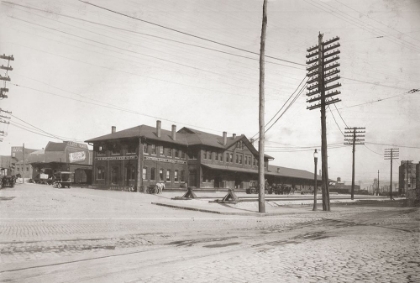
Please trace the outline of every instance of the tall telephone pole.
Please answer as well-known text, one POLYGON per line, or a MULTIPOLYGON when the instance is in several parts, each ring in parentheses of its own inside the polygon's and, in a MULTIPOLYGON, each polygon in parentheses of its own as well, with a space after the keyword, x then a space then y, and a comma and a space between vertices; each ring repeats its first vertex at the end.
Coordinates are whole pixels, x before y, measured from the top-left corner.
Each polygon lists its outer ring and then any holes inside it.
POLYGON ((392 164, 394 159, 399 159, 399 148, 388 148, 390 149, 385 149, 385 155, 384 153, 385 159, 386 160, 390 160, 390 200, 392 200, 393 199, 392 194, 392 164))
POLYGON ((344 137, 345 135, 345 140, 344 144, 347 145, 351 145, 353 146, 353 150, 352 175, 352 179, 351 196, 351 200, 354 200, 354 196, 355 168, 355 157, 356 145, 363 145, 364 143, 365 131, 365 127, 346 127, 344 137))
MULTIPOLYGON (((0 55, 0 59, 2 59, 7 60, 7 64, 5 67, 2 63, 0 66, 0 70, 5 70, 5 74, 3 77, 0 73, 0 81, 4 82, 3 86, 0 86, 0 99, 3 99, 8 98, 8 95, 6 94, 9 90, 6 83, 11 80, 9 76, 8 77, 8 72, 13 70, 13 69, 10 65, 10 61, 14 61, 14 59, 13 55, 9 56, 7 56, 3 54, 4 55, 0 55)), ((0 123, 9 124, 11 123, 5 120, 1 119, 0 118, 0 123)), ((0 112, 4 112, 10 114, 11 114, 11 112, 0 109, 0 112)), ((10 117, 6 116, 0 116, 2 118, 6 119, 10 119, 10 117)), ((5 131, 0 131, 3 136, 7 134, 5 131)), ((0 138, 0 143, 4 140, 0 138)))
POLYGON ((318 40, 318 45, 308 48, 306 58, 308 58, 307 65, 307 76, 311 79, 306 83, 311 84, 307 88, 309 92, 306 95, 313 98, 306 99, 308 103, 315 103, 306 108, 310 110, 320 108, 321 116, 321 132, 322 182, 322 191, 323 211, 330 211, 330 202, 328 185, 329 181, 328 176, 328 157, 327 150, 326 117, 326 106, 341 101, 339 98, 332 98, 341 92, 337 90, 326 93, 324 92, 340 87, 341 83, 336 83, 332 85, 330 83, 337 81, 341 77, 337 74, 341 71, 337 69, 340 65, 337 61, 339 58, 340 51, 336 49, 341 45, 335 42, 339 40, 339 36, 323 42, 323 34, 319 33, 318 40))
POLYGON ((379 169, 378 172, 378 181, 377 194, 379 197, 379 169))
POLYGON ((264 70, 265 43, 267 20, 267 0, 264 0, 263 7, 263 14, 261 35, 260 46, 260 57, 259 64, 260 69, 259 92, 259 162, 258 166, 259 192, 259 213, 265 213, 265 191, 264 156, 265 129, 265 123, 264 118, 265 110, 264 83, 265 75, 264 70))

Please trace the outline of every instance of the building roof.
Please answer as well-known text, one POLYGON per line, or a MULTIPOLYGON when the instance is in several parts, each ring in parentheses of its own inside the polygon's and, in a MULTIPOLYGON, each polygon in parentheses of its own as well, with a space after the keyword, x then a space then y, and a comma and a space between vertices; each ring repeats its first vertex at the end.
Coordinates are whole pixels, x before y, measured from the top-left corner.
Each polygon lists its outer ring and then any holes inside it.
MULTIPOLYGON (((272 165, 269 165, 269 170, 266 174, 277 176, 290 177, 294 178, 307 179, 313 180, 314 178, 314 174, 308 171, 304 170, 290 168, 272 165)), ((319 179, 322 176, 318 176, 319 179)))
MULTIPOLYGON (((187 127, 184 127, 177 132, 175 140, 172 137, 172 131, 161 129, 161 137, 158 137, 156 127, 144 125, 134 127, 87 140, 84 142, 96 142, 116 139, 137 138, 143 137, 147 139, 173 143, 188 146, 201 145, 219 148, 222 149, 227 149, 240 140, 246 141, 248 147, 254 154, 258 155, 258 152, 255 148, 244 135, 236 136, 234 139, 233 136, 227 138, 227 144, 223 146, 223 136, 208 133, 187 127)), ((266 158, 275 159, 271 156, 265 155, 266 158)))
POLYGON ((46 145, 45 151, 64 151, 66 147, 66 145, 67 144, 63 143, 50 142, 52 141, 48 142, 47 147, 46 145))

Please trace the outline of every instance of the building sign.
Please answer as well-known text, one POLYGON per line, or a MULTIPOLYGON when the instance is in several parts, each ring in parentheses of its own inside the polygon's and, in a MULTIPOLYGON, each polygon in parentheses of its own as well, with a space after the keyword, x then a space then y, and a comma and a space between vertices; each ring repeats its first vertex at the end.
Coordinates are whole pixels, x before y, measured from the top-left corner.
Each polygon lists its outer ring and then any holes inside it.
POLYGON ((23 152, 23 148, 21 147, 13 147, 11 148, 12 152, 23 152))
POLYGON ((69 159, 70 163, 81 161, 84 161, 86 158, 86 153, 83 151, 79 152, 69 153, 69 159))
POLYGON ((137 159, 137 156, 135 155, 131 156, 119 156, 103 157, 96 157, 97 160, 128 160, 137 159))
POLYGON ((186 164, 186 161, 176 160, 163 158, 151 157, 147 156, 143 158, 146 160, 160 161, 162 162, 178 164, 186 164))
POLYGON ((76 147, 77 148, 88 149, 87 145, 85 144, 76 143, 71 141, 68 141, 66 142, 68 146, 76 147))

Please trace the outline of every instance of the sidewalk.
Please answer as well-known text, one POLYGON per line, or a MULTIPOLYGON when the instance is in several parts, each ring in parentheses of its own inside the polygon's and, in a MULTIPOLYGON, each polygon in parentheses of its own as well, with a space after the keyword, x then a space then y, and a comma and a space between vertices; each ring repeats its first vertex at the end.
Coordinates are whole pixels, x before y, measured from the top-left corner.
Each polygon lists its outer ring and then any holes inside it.
MULTIPOLYGON (((182 196, 183 192, 165 192, 160 195, 156 195, 159 199, 151 203, 155 205, 179 209, 183 209, 211 213, 226 215, 261 216, 267 216, 291 214, 298 214, 313 213, 312 208, 313 200, 305 196, 305 199, 299 195, 295 196, 280 196, 276 199, 273 199, 273 196, 266 196, 266 200, 271 199, 265 202, 265 213, 259 213, 258 197, 254 195, 254 199, 249 195, 239 193, 237 194, 240 199, 237 203, 221 203, 213 202, 217 199, 220 200, 227 194, 223 192, 203 193, 197 192, 197 199, 179 200, 172 200, 176 196, 182 196)), ((330 201, 332 204, 337 203, 355 203, 363 198, 352 200, 344 196, 343 199, 337 199, 331 198, 330 201)), ((343 206, 332 209, 337 212, 351 209, 343 206)), ((322 211, 322 200, 318 197, 318 210, 322 211)), ((387 199, 378 199, 379 202, 387 199)))

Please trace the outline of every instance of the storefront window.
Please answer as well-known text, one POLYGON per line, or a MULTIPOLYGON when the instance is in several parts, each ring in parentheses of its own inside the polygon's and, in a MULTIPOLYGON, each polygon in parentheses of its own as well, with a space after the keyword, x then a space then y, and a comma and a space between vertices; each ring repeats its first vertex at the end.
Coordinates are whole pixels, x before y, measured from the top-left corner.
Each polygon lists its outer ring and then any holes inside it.
POLYGON ((151 170, 150 176, 150 180, 155 180, 155 168, 151 168, 150 172, 151 170))
POLYGON ((111 174, 111 184, 118 184, 120 179, 120 175, 119 168, 118 166, 114 166, 116 167, 112 167, 111 174))
POLYGON ((135 174, 136 176, 135 167, 132 165, 128 165, 126 168, 126 179, 131 181, 135 180, 135 174))
POLYGON ((105 178, 105 168, 103 167, 98 167, 97 170, 97 180, 104 180, 105 178))

